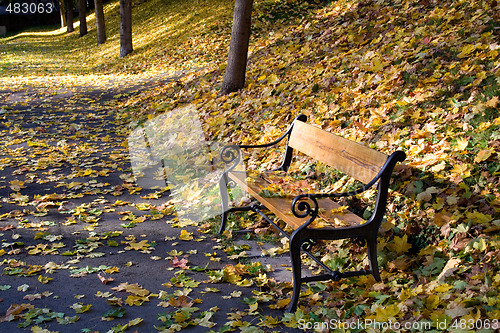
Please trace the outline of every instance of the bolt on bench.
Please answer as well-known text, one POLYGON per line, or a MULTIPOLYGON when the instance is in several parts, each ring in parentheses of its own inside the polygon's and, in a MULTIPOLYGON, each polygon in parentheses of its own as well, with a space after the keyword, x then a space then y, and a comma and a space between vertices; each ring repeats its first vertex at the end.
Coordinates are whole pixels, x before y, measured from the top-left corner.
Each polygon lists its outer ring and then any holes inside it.
POLYGON ((379 282, 380 278, 377 260, 377 234, 385 212, 391 175, 396 164, 405 160, 406 156, 404 152, 398 150, 389 156, 378 151, 307 124, 305 115, 300 115, 294 121, 288 130, 277 140, 268 144, 254 145, 230 145, 223 148, 221 158, 226 164, 232 164, 221 176, 219 184, 222 203, 222 221, 219 234, 226 228, 228 213, 239 211, 255 211, 289 238, 289 248, 293 272, 293 293, 288 312, 295 312, 302 283, 344 278, 370 274, 379 282), (237 171, 237 167, 242 158, 241 149, 258 148, 266 148, 277 144, 286 138, 287 142, 282 164, 277 170, 287 172, 290 166, 294 149, 332 167, 364 184, 355 190, 341 193, 306 193, 291 197, 267 197, 262 195, 262 189, 269 185, 264 177, 255 177, 250 179, 244 171, 237 171), (332 270, 309 252, 317 240, 338 240, 340 239, 350 239, 362 246, 366 244, 370 266, 369 270, 340 272, 332 270), (343 211, 338 204, 330 198, 350 197, 366 191, 377 183, 377 194, 374 211, 367 221, 349 211, 343 211), (228 187, 237 185, 246 191, 258 202, 244 207, 229 208, 229 198, 228 187), (301 276, 301 251, 305 252, 325 270, 328 274, 306 277, 301 276), (291 234, 287 233, 265 214, 263 210, 272 212, 294 230, 291 234), (321 223, 316 220, 321 211, 321 223), (328 223, 324 224, 325 216, 328 223), (339 227, 339 220, 343 221, 339 227))

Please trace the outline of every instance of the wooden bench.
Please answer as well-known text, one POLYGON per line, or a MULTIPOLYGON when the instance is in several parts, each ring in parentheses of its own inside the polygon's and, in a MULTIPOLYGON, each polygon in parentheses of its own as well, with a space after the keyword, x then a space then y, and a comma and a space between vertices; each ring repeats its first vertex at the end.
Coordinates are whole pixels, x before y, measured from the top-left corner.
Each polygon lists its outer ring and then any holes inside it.
POLYGON ((221 153, 222 160, 231 165, 221 176, 219 185, 222 202, 222 221, 219 233, 223 232, 226 227, 228 213, 238 211, 255 211, 289 238, 289 248, 293 272, 293 294, 288 310, 293 313, 296 309, 302 283, 357 276, 370 274, 379 282, 380 278, 377 260, 377 234, 385 213, 391 175, 396 164, 405 160, 406 156, 404 152, 398 150, 389 156, 378 151, 328 132, 306 123, 306 116, 300 115, 294 121, 288 130, 277 140, 268 144, 254 145, 232 145, 224 147, 221 153), (363 183, 357 190, 340 193, 305 193, 292 197, 286 195, 282 197, 267 197, 262 194, 262 189, 269 185, 265 177, 249 178, 246 172, 237 170, 242 158, 241 149, 254 148, 266 148, 277 144, 284 139, 288 139, 282 163, 278 170, 287 172, 291 164, 294 149, 322 162, 363 183), (309 252, 316 240, 334 240, 350 238, 361 246, 366 244, 370 266, 369 270, 349 271, 345 272, 333 271, 309 252), (366 221, 350 211, 341 211, 339 203, 334 202, 331 198, 347 197, 362 193, 376 184, 378 183, 375 207, 371 217, 366 221), (228 186, 233 186, 238 184, 258 202, 245 207, 228 208, 229 204, 228 186), (301 251, 305 252, 328 273, 316 276, 301 277, 301 251), (272 212, 294 230, 290 233, 286 232, 264 213, 265 210, 272 212), (319 214, 322 219, 317 219, 319 214))

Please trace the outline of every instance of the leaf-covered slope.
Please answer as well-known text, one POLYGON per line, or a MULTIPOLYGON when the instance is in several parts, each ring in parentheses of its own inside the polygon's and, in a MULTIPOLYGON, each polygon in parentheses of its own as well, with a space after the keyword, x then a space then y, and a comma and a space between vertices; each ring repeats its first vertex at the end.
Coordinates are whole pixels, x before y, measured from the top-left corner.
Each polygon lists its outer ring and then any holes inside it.
MULTIPOLYGON (((398 149, 404 149, 408 156, 406 167, 399 171, 379 246, 384 282, 376 285, 369 279, 333 285, 327 304, 338 312, 318 308, 315 313, 334 317, 411 320, 427 319, 435 322, 460 318, 498 318, 500 311, 496 300, 499 281, 500 179, 500 115, 498 111, 499 78, 499 9, 493 1, 335 1, 323 7, 305 9, 292 2, 257 1, 254 17, 254 29, 245 90, 228 96, 216 97, 224 67, 204 75, 188 77, 151 94, 146 101, 133 101, 144 111, 163 112, 185 103, 195 103, 211 137, 223 141, 250 143, 268 142, 278 136, 296 115, 303 113, 323 128, 357 141, 362 141, 388 153, 398 149)), ((317 174, 321 177, 328 177, 319 167, 317 174)))

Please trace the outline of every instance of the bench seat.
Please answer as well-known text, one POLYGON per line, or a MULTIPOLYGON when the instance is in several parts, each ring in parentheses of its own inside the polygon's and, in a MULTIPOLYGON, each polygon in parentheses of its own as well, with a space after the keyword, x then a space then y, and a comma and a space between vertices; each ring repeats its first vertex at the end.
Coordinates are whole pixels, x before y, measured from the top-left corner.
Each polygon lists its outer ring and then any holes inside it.
MULTIPOLYGON (((247 177, 246 173, 242 171, 232 171, 228 173, 229 178, 237 184, 254 198, 265 206, 268 210, 272 212, 293 229, 297 229, 307 221, 307 218, 301 218, 297 217, 291 212, 291 206, 294 196, 280 197, 266 197, 261 195, 263 189, 264 189, 270 184, 261 177, 247 177)), ((367 221, 348 210, 342 213, 336 213, 336 211, 342 210, 340 205, 334 201, 328 198, 323 198, 318 200, 319 208, 320 209, 319 218, 312 222, 310 228, 335 228, 361 225, 367 221)))

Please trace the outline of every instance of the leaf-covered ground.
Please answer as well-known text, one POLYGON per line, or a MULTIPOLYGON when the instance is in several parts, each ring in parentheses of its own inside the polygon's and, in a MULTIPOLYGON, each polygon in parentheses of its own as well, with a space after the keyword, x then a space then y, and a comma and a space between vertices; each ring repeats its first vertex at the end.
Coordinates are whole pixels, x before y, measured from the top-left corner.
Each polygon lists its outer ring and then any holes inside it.
MULTIPOLYGON (((284 289, 262 278, 243 255, 239 256, 243 267, 232 262, 223 269, 209 274, 212 280, 245 286, 245 278, 260 287, 259 292, 248 298, 244 313, 256 319, 240 319, 238 312, 229 313, 226 324, 235 330, 274 330, 298 326, 305 322, 316 323, 317 327, 331 320, 348 323, 366 320, 399 323, 426 322, 436 331, 495 331, 491 324, 500 317, 499 286, 500 174, 499 53, 500 9, 495 1, 335 1, 323 6, 308 6, 291 1, 256 0, 246 90, 227 96, 217 96, 221 84, 230 26, 231 6, 222 6, 226 12, 217 23, 200 18, 192 24, 200 27, 200 33, 191 29, 187 38, 172 38, 172 31, 186 28, 186 24, 169 25, 169 20, 138 18, 156 26, 148 36, 138 28, 138 48, 134 56, 122 63, 115 56, 94 58, 96 47, 90 42, 84 44, 74 35, 53 36, 55 45, 83 45, 92 66, 77 74, 94 74, 98 71, 123 72, 126 66, 137 73, 152 68, 149 74, 194 66, 202 69, 122 100, 120 106, 124 122, 131 120, 130 127, 154 116, 188 104, 196 106, 208 138, 224 142, 261 143, 277 138, 296 115, 304 112, 312 123, 356 141, 362 141, 386 153, 402 148, 408 155, 405 167, 398 170, 390 197, 387 219, 379 236, 379 257, 383 282, 377 283, 370 277, 323 283, 304 287, 297 313, 265 318, 270 306, 284 307, 288 295, 278 296, 284 289), (174 48, 154 41, 175 40, 174 48)), ((2 111, 4 135, 15 142, 5 146, 9 153, 1 163, 46 168, 36 172, 20 169, 19 177, 4 180, 3 227, 12 224, 15 229, 4 231, 4 258, 8 260, 22 253, 36 256, 48 251, 67 251, 58 247, 57 235, 30 234, 48 246, 28 248, 16 243, 24 223, 40 223, 51 220, 32 214, 42 214, 47 200, 59 203, 64 198, 36 197, 32 185, 40 181, 57 183, 59 159, 70 162, 78 158, 93 160, 87 149, 72 149, 73 159, 64 155, 64 147, 72 144, 71 135, 63 145, 43 147, 43 124, 37 126, 36 121, 51 122, 39 117, 25 130, 7 108, 2 111), (28 148, 39 153, 37 159, 27 157, 28 148)), ((0 42, 1 52, 14 47, 8 62, 2 62, 2 83, 13 82, 9 75, 16 75, 17 89, 28 82, 51 92, 74 82, 92 82, 91 76, 72 77, 75 68, 50 69, 36 58, 36 49, 23 55, 17 52, 39 44, 45 36, 38 40, 33 36, 9 37, 0 42), (52 76, 35 77, 28 65, 47 69, 52 76)), ((363 253, 346 241, 324 245, 319 252, 325 263, 333 267, 349 267, 351 256, 359 259, 356 265, 363 265, 363 253)), ((123 194, 143 195, 124 179, 123 184, 103 185, 99 182, 72 184, 69 178, 63 188, 66 194, 96 191, 110 196, 117 185, 123 194)), ((321 183, 333 182, 339 187, 352 185, 331 178, 328 168, 300 159, 295 165, 294 173, 314 175, 321 183)), ((112 170, 111 154, 96 162, 100 167, 74 166, 73 176, 90 178, 112 170)), ((83 198, 68 200, 91 206, 82 208, 85 221, 78 222, 89 228, 107 203, 95 203, 83 198)), ((278 163, 281 155, 272 150, 253 156, 254 164, 266 168, 278 163)), ((129 250, 150 244, 150 238, 126 239, 120 234, 129 250)), ((163 317, 165 328, 171 323, 189 323, 191 319, 172 313, 163 317)), ((232 222, 246 228, 259 221, 256 216, 245 216, 232 222)), ((214 13, 217 3, 199 1, 196 11, 214 13)), ((50 274, 36 272, 37 283, 50 286, 50 274)), ((54 57, 68 57, 69 48, 56 48, 49 53, 54 57), (66 56, 55 50, 67 50, 66 56)), ((148 1, 135 8, 139 13, 157 2, 148 1)), ((115 40, 100 48, 108 50, 118 47, 114 30, 115 40)), ((116 5, 109 4, 107 12, 116 15, 116 5)), ((175 269, 182 270, 182 259, 178 256, 175 269)), ((175 309, 185 309, 177 296, 175 309)), ((176 15, 171 11, 171 20, 189 16, 176 15)), ((97 229, 97 238, 109 237, 97 229)), ((363 331, 354 325, 345 331, 363 331)), ((73 110, 64 102, 67 112, 69 118, 73 110)), ((216 325, 214 331, 227 329, 216 325)), ((19 309, 22 315, 31 309, 19 309)), ((92 138, 91 130, 84 137, 92 138)))

